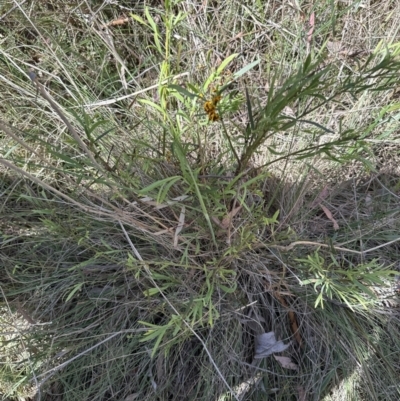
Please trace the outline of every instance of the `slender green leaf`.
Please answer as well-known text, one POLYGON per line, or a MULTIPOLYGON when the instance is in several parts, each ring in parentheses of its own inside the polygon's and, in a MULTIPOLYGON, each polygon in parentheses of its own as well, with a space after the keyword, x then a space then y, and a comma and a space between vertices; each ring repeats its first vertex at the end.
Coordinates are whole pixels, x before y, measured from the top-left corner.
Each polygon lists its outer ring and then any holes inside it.
POLYGON ((251 101, 249 96, 247 86, 245 89, 246 97, 246 101, 247 111, 249 119, 250 126, 252 131, 256 128, 255 127, 252 110, 251 101))
POLYGON ((239 53, 236 53, 229 56, 224 60, 221 63, 217 69, 216 73, 218 74, 216 75, 220 75, 228 65, 231 61, 239 55, 239 53))
POLYGON ((98 127, 103 124, 108 123, 108 120, 100 120, 96 122, 92 125, 89 125, 90 121, 89 120, 87 130, 88 134, 90 134, 98 127))
POLYGON ((234 74, 234 79, 237 79, 259 64, 260 62, 260 60, 257 60, 253 62, 244 67, 234 74))
POLYGON ((170 189, 174 184, 180 180, 181 180, 181 177, 179 176, 177 177, 174 178, 176 179, 172 179, 168 182, 164 184, 159 193, 157 197, 157 203, 162 203, 165 199, 170 189))
POLYGON ((303 73, 307 73, 309 67, 311 63, 311 52, 307 57, 304 63, 303 68, 303 73))
POLYGON ((147 99, 140 99, 139 102, 143 104, 147 104, 153 108, 158 111, 163 115, 165 114, 165 112, 160 105, 157 104, 152 101, 151 101, 147 99))
POLYGON ((334 134, 335 132, 331 130, 316 122, 310 120, 306 120, 302 119, 303 120, 298 120, 298 122, 306 123, 312 125, 313 125, 321 129, 326 132, 334 134))
POLYGON ((171 181, 174 183, 181 179, 183 177, 179 176, 171 176, 173 177, 168 177, 164 179, 157 181, 142 189, 137 192, 140 194, 146 194, 159 187, 161 187, 165 185, 167 183, 171 181))
POLYGON ((103 133, 98 136, 94 141, 95 144, 97 142, 111 132, 115 130, 118 127, 114 127, 112 128, 111 128, 107 130, 103 133))
POLYGON ((186 160, 186 156, 179 138, 176 135, 174 138, 174 149, 180 163, 183 174, 185 174, 185 177, 189 184, 190 184, 194 187, 197 198, 200 204, 201 209, 209 227, 213 242, 216 246, 216 239, 210 216, 204 202, 203 196, 196 179, 191 168, 188 164, 186 160))
POLYGON ((195 98, 201 98, 198 95, 190 92, 181 86, 173 84, 169 84, 171 85, 168 85, 168 88, 175 90, 183 95, 192 99, 195 98))
POLYGON ((162 52, 161 44, 159 38, 159 32, 156 24, 154 20, 151 16, 149 12, 148 7, 145 7, 145 14, 148 21, 153 31, 153 35, 156 47, 160 54, 163 55, 163 50, 162 52))
POLYGON ((75 293, 81 289, 84 283, 82 282, 77 284, 76 284, 72 290, 67 297, 65 301, 66 302, 67 302, 73 297, 75 293))
POLYGON ((140 23, 148 27, 150 26, 139 16, 135 14, 131 14, 133 13, 129 14, 131 15, 131 17, 140 23))
POLYGON ((232 287, 230 287, 223 285, 220 284, 219 287, 226 293, 232 293, 236 291, 237 287, 237 283, 235 282, 232 287))

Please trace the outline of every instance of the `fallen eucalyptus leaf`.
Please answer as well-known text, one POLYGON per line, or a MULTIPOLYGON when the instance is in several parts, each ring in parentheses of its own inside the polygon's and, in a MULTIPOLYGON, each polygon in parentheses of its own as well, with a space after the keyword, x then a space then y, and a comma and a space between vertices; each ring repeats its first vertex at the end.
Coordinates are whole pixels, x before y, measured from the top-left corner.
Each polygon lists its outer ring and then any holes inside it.
POLYGON ((287 349, 291 343, 285 344, 281 341, 276 340, 274 332, 270 332, 268 333, 264 333, 256 337, 255 346, 255 354, 254 359, 260 359, 266 357, 274 353, 281 352, 287 349))

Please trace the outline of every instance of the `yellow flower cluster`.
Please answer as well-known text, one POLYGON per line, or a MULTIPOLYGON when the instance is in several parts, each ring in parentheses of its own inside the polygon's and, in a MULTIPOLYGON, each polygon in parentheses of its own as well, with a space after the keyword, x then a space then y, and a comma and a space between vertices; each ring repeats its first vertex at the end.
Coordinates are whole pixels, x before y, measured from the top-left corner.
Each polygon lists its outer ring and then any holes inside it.
POLYGON ((208 115, 209 120, 213 122, 219 120, 219 115, 216 110, 216 107, 218 103, 221 99, 221 95, 214 95, 210 101, 206 101, 204 105, 204 109, 205 111, 208 115))

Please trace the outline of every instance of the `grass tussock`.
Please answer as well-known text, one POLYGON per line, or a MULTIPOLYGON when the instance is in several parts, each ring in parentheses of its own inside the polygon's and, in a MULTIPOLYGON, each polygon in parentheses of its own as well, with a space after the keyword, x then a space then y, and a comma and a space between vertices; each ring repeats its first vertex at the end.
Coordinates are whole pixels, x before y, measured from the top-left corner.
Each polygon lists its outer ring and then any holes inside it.
POLYGON ((399 72, 398 6, 392 2, 291 2, 261 1, 197 2, 172 0, 134 3, 120 0, 115 2, 38 2, 0 5, 0 94, 0 182, 1 340, 0 393, 5 400, 324 400, 399 400, 400 317, 398 308, 399 206, 397 123, 399 106, 396 86, 399 72), (259 357, 260 335, 273 332, 277 342, 268 356, 259 357))

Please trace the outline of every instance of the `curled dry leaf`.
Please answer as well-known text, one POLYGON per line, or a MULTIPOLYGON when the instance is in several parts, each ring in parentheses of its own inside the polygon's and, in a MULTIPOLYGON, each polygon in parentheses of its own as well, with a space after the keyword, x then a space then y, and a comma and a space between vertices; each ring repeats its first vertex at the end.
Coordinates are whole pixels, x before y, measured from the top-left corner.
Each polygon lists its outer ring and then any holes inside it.
POLYGON ((112 21, 105 25, 105 27, 114 26, 123 25, 129 22, 130 19, 126 17, 121 17, 123 18, 116 19, 112 21))
POLYGON ((241 210, 242 206, 238 206, 230 211, 221 221, 215 216, 211 216, 211 218, 215 224, 216 224, 221 228, 224 230, 226 230, 230 227, 233 217, 241 210))
POLYGON ((332 214, 329 209, 325 207, 325 206, 321 204, 320 206, 324 212, 325 214, 328 218, 333 224, 334 231, 339 229, 339 226, 336 220, 334 219, 332 214))
POLYGON ((234 216, 241 210, 242 206, 238 206, 230 211, 223 219, 221 223, 222 228, 227 229, 230 225, 234 216))

